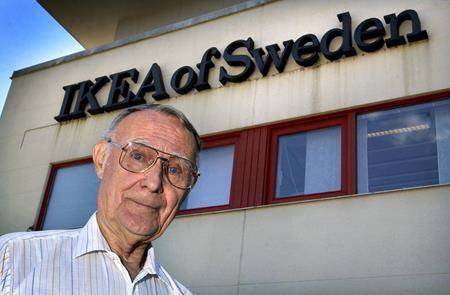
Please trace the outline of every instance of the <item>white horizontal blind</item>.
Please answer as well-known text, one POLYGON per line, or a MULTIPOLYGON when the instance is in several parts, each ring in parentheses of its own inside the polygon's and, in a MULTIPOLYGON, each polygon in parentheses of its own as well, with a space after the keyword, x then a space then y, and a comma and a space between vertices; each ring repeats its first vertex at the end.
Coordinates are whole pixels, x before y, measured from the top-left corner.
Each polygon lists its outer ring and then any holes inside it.
POLYGON ((450 182, 450 100, 417 105, 370 113, 358 116, 357 122, 358 126, 358 193, 371 192, 410 187, 420 186, 450 182))

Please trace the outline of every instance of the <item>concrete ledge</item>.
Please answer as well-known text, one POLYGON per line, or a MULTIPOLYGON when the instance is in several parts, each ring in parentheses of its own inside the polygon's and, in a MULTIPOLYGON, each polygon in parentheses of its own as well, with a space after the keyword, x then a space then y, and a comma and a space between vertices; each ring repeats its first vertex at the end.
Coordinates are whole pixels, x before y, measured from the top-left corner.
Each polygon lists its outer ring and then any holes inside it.
POLYGON ((197 213, 182 215, 178 215, 174 218, 187 218, 196 216, 218 214, 239 211, 249 211, 257 209, 263 209, 272 207, 285 206, 289 206, 297 204, 306 203, 310 203, 323 202, 342 199, 363 198, 369 198, 392 193, 401 192, 408 192, 424 190, 436 188, 448 189, 450 192, 450 183, 445 183, 443 184, 437 184, 407 188, 396 189, 376 192, 363 193, 359 194, 337 196, 333 197, 324 198, 308 200, 297 201, 266 204, 258 206, 229 209, 207 212, 197 213))

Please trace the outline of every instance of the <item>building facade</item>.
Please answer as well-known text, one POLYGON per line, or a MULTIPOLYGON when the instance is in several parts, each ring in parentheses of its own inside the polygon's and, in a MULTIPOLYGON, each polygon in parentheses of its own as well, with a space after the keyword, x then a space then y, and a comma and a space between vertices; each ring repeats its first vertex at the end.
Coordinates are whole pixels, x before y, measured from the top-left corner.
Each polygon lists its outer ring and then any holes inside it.
POLYGON ((92 168, 91 149, 120 109, 139 104, 156 102, 171 105, 183 111, 202 135, 205 147, 200 156, 201 179, 166 234, 155 242, 156 255, 166 269, 196 294, 448 294, 450 290, 450 107, 450 2, 440 0, 418 1, 263 1, 169 1, 162 4, 155 1, 137 1, 127 6, 112 0, 109 6, 81 1, 66 2, 41 0, 41 4, 86 47, 85 51, 14 72, 10 89, 0 122, 0 234, 16 231, 79 227, 94 210, 98 181, 92 168), (82 9, 92 11, 88 16, 76 15, 82 9))

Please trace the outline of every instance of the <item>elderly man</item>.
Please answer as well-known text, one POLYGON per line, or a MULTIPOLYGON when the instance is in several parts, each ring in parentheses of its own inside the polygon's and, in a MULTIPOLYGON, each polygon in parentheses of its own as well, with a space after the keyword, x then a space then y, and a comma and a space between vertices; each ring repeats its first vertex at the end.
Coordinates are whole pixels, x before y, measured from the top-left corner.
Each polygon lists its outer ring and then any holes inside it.
POLYGON ((155 260, 154 251, 151 242, 163 234, 173 219, 181 203, 195 183, 198 176, 196 161, 200 147, 200 139, 195 129, 181 112, 167 106, 153 104, 131 108, 121 113, 112 123, 103 140, 97 143, 93 149, 93 159, 97 175, 101 179, 98 195, 98 210, 83 228, 75 230, 49 231, 9 234, 0 238, 0 294, 191 294, 187 289, 171 277, 155 260))

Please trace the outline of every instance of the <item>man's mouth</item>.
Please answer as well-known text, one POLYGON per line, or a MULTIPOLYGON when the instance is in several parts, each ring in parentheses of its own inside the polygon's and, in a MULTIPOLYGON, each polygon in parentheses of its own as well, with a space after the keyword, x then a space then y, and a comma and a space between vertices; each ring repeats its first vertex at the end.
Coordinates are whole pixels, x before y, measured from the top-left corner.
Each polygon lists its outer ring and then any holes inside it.
POLYGON ((155 200, 150 200, 150 199, 146 201, 139 200, 132 198, 128 198, 128 200, 138 205, 142 206, 156 210, 160 208, 161 206, 160 202, 155 200))

